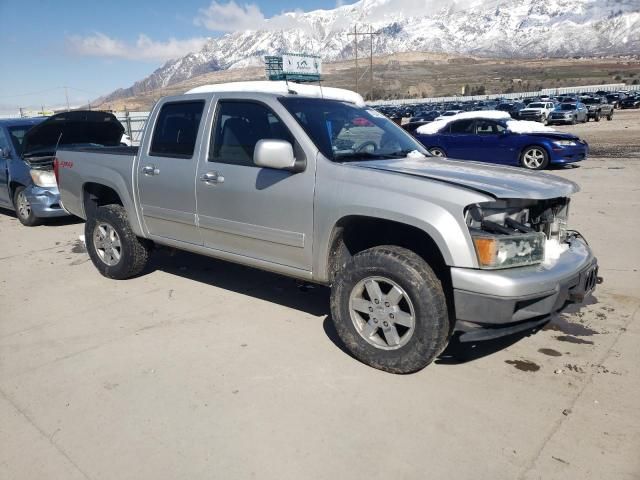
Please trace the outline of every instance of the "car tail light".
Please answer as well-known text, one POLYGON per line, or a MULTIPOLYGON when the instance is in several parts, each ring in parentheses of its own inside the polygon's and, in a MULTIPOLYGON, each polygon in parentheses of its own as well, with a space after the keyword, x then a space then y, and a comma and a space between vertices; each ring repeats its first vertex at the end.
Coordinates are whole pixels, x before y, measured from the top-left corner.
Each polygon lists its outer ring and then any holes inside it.
POLYGON ((57 157, 54 157, 53 162, 53 168, 54 174, 56 181, 56 183, 59 187, 59 161, 57 157))

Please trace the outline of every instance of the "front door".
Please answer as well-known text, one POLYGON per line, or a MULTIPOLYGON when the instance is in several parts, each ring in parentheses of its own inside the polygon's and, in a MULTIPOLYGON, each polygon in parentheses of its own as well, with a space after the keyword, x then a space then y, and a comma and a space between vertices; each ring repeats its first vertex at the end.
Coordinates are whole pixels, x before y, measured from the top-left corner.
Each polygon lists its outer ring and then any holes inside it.
POLYGON ((196 191, 200 232, 206 247, 298 269, 311 270, 311 254, 313 223, 313 205, 315 178, 315 159, 306 159, 306 168, 299 172, 257 167, 252 160, 255 146, 260 139, 277 139, 292 142, 297 160, 303 160, 304 153, 276 111, 283 113, 282 106, 243 100, 221 98, 217 103, 210 139, 208 155, 199 165, 196 191))
POLYGON ((477 139, 474 130, 474 119, 463 119, 452 122, 441 135, 446 153, 449 158, 471 160, 478 160, 479 156, 476 147, 477 139))
POLYGON ((164 103, 149 127, 153 127, 153 131, 146 134, 144 145, 150 145, 147 151, 140 151, 137 172, 140 204, 143 218, 150 235, 195 244, 201 244, 196 219, 195 186, 195 178, 203 130, 201 119, 206 116, 205 108, 206 100, 197 98, 190 100, 164 103))
POLYGON ((476 145, 477 151, 477 160, 487 161, 486 162, 507 164, 515 162, 514 158, 517 159, 517 155, 514 148, 509 144, 513 139, 507 132, 507 128, 501 124, 492 120, 478 119, 475 123, 476 134, 478 140, 476 145))

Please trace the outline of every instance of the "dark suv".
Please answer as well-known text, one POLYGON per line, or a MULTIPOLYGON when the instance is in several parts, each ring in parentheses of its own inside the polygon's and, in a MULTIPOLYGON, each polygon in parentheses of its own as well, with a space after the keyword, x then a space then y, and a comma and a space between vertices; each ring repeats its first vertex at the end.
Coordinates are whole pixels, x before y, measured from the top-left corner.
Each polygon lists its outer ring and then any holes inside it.
POLYGON ((582 101, 586 106, 588 111, 587 114, 588 119, 592 119, 597 122, 603 117, 607 117, 607 120, 612 120, 614 111, 614 106, 608 103, 606 99, 602 97, 591 97, 587 98, 583 98, 582 101))

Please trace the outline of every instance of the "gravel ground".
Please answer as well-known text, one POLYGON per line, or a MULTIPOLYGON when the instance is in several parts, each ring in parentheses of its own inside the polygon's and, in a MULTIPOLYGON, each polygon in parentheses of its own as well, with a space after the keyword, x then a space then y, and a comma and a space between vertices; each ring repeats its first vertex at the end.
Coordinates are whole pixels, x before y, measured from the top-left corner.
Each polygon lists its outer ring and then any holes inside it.
POLYGON ((572 201, 571 224, 588 238, 599 259, 605 281, 581 308, 572 307, 534 335, 472 345, 453 344, 434 364, 414 375, 396 376, 376 371, 355 361, 341 349, 328 317, 328 291, 324 288, 299 288, 294 280, 184 253, 157 252, 146 274, 130 281, 110 281, 98 275, 78 238, 84 227, 72 219, 34 228, 23 228, 9 212, 0 213, 0 479, 230 479, 423 478, 488 479, 640 479, 640 313, 640 260, 638 214, 640 207, 640 156, 634 154, 640 135, 639 112, 617 112, 613 121, 565 128, 580 133, 590 142, 595 156, 574 168, 557 169, 554 173, 578 182, 583 190, 572 201))

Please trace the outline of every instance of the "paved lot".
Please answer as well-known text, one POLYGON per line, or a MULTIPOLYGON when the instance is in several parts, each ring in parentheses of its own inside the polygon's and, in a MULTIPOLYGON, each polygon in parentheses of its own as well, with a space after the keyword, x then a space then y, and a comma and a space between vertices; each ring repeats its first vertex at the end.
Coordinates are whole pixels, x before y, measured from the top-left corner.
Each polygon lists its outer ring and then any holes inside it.
MULTIPOLYGON (((325 288, 299 289, 294 280, 184 253, 157 252, 147 275, 120 283, 99 277, 78 239, 83 224, 68 221, 26 230, 7 211, 0 214, 0 479, 6 479, 299 479, 358 478, 441 479, 637 479, 640 475, 640 313, 640 216, 640 155, 629 158, 593 158, 577 168, 554 172, 581 183, 583 190, 572 203, 572 225, 588 238, 599 257, 605 282, 582 310, 561 315, 537 335, 467 347, 454 345, 434 364, 414 375, 396 376, 376 371, 355 361, 338 347, 328 318, 328 293, 325 288)), ((583 135, 599 131, 589 123, 583 135)), ((638 139, 635 125, 628 133, 638 139)))

